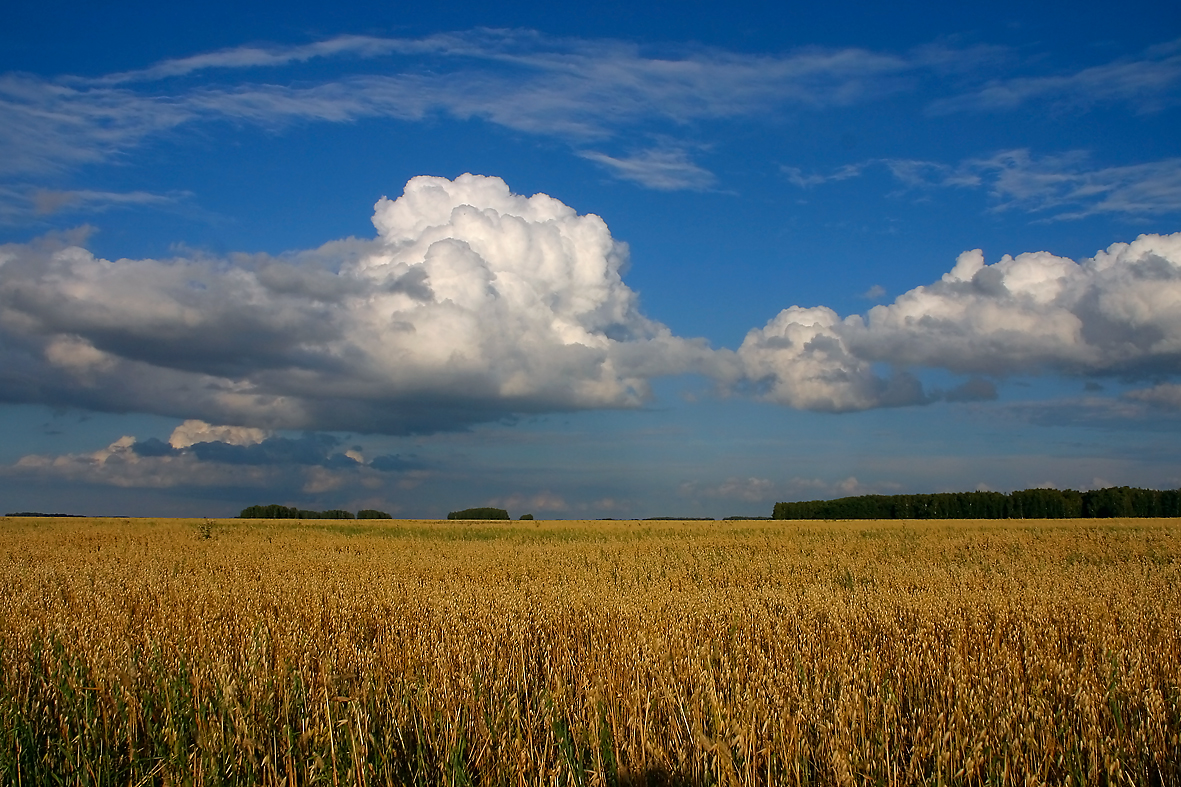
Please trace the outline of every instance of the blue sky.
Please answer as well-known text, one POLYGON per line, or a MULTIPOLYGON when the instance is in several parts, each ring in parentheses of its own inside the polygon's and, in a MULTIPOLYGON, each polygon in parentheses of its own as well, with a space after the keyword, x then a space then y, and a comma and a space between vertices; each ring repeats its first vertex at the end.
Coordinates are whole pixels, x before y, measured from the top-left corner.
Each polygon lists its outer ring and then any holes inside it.
POLYGON ((594 11, 551 4, 326 7, 31 4, 15 9, 0 34, 0 430, 0 509, 227 517, 248 504, 277 502, 309 508, 378 508, 406 517, 487 504, 547 517, 768 514, 774 501, 872 493, 1117 485, 1181 487, 1181 144, 1181 9, 1162 3, 1102 4, 837 4, 769 9, 760 3, 595 4, 594 11))

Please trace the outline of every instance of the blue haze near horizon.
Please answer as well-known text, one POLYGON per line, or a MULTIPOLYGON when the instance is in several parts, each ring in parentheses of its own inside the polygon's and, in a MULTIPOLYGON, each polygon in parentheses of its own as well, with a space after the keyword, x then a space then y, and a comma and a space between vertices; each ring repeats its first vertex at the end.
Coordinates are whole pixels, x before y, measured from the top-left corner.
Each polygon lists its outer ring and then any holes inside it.
MULTIPOLYGON (((985 263, 1041 250, 1079 263, 1116 244, 1181 232, 1181 10, 1174 3, 934 5, 780 7, 754 3, 598 4, 590 10, 539 3, 426 7, 360 3, 343 10, 310 4, 97 7, 64 1, 12 9, 0 38, 0 240, 18 260, 35 260, 37 244, 80 245, 101 260, 210 261, 208 287, 262 255, 297 270, 305 253, 342 238, 373 242, 375 203, 398 198, 414 176, 499 178, 517 195, 547 194, 582 215, 595 214, 629 251, 621 282, 638 298, 630 329, 655 320, 677 340, 703 339, 711 350, 676 366, 681 343, 647 355, 635 375, 652 386, 646 398, 565 399, 543 384, 528 402, 475 392, 462 417, 449 412, 394 428, 362 409, 419 406, 399 393, 355 394, 358 416, 275 419, 200 404, 160 375, 142 378, 166 391, 157 409, 120 390, 117 363, 154 359, 154 369, 197 371, 299 398, 302 388, 267 376, 285 355, 218 359, 226 347, 156 325, 164 349, 139 350, 114 334, 137 325, 77 324, 45 304, 33 315, 14 263, 0 263, 0 366, 0 509, 143 515, 232 515, 247 504, 276 502, 308 508, 380 508, 401 516, 440 516, 455 508, 491 504, 542 517, 768 514, 774 501, 875 493, 1118 485, 1181 487, 1181 452, 1177 446, 1181 364, 1173 345, 1181 260, 1157 249, 1175 268, 1140 318, 1162 337, 1128 364, 1087 356, 1114 322, 1096 322, 1082 349, 1056 344, 1031 351, 1000 327, 986 357, 962 365, 928 333, 883 339, 829 374, 880 382, 911 374, 924 392, 899 399, 861 389, 855 404, 807 388, 787 360, 732 360, 744 341, 788 307, 826 307, 845 318, 941 281, 964 251, 982 248, 985 263), (151 456, 188 419, 211 424, 197 442, 151 456), (268 64, 244 64, 242 52, 267 54, 268 64), (205 65, 166 68, 203 56, 205 65)), ((371 381, 341 370, 341 383, 361 389, 371 381)), ((80 267, 68 293, 90 281, 80 267)), ((969 330, 951 319, 948 336, 969 330)))

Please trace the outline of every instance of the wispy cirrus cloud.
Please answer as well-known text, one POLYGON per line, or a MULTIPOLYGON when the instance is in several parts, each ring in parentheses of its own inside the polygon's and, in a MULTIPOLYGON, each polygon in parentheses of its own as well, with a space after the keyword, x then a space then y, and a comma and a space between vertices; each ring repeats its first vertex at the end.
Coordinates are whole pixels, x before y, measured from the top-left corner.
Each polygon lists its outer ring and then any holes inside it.
POLYGON ((1057 74, 996 79, 976 89, 958 96, 934 100, 927 109, 932 114, 948 114, 958 112, 978 112, 1009 111, 1033 102, 1047 102, 1062 109, 1087 108, 1100 103, 1131 103, 1137 112, 1155 111, 1178 102, 1178 88, 1181 84, 1181 38, 1170 42, 1149 47, 1137 57, 1122 58, 1100 65, 1057 74))
POLYGON ((93 189, 63 189, 45 188, 24 182, 24 184, 0 185, 0 225, 24 226, 38 224, 51 217, 64 216, 88 216, 112 211, 142 209, 213 217, 191 202, 192 193, 188 191, 173 191, 162 193, 139 190, 125 192, 93 189))
POLYGON ((999 152, 989 157, 969 159, 953 166, 928 161, 888 160, 883 162, 903 184, 916 188, 950 187, 987 189, 996 202, 992 209, 998 211, 1019 210, 1057 220, 1073 220, 1099 214, 1156 215, 1181 212, 1181 157, 1121 166, 1094 167, 1087 151, 1071 151, 1063 154, 1035 157, 1026 148, 999 152))
POLYGON ((828 172, 807 172, 795 167, 780 167, 789 182, 800 188, 809 188, 859 177, 873 167, 883 167, 907 189, 924 191, 948 188, 984 190, 992 199, 991 211, 1022 211, 1052 221, 1076 220, 1103 213, 1137 217, 1181 213, 1181 157, 1117 166, 1095 166, 1088 151, 1078 150, 1052 155, 1036 156, 1027 149, 1001 150, 984 158, 970 158, 953 164, 921 159, 874 159, 841 166, 828 172))
POLYGON ((184 194, 157 194, 143 191, 119 192, 88 190, 67 190, 35 189, 29 196, 34 212, 40 215, 50 214, 66 209, 82 209, 92 213, 119 207, 148 206, 157 206, 173 204, 188 195, 184 194))
POLYGON ((773 500, 779 492, 779 485, 768 479, 753 476, 748 478, 731 477, 718 484, 707 484, 699 482, 685 482, 680 485, 681 494, 687 498, 699 498, 733 500, 748 502, 761 502, 773 500))
POLYGON ((665 191, 688 190, 704 190, 714 185, 717 179, 711 172, 693 162, 683 149, 649 149, 624 158, 617 158, 593 151, 583 151, 578 155, 603 166, 620 179, 635 182, 648 188, 665 191))
POLYGON ((161 62, 148 68, 86 79, 67 75, 52 79, 23 74, 0 76, 0 143, 8 153, 0 167, 5 174, 52 172, 120 156, 150 137, 196 122, 230 120, 274 128, 293 122, 349 122, 372 116, 414 121, 436 113, 462 119, 477 118, 515 130, 559 138, 576 144, 613 138, 622 128, 653 123, 688 124, 703 120, 773 115, 792 108, 822 108, 875 100, 906 87, 908 76, 934 67, 929 53, 882 53, 859 49, 804 49, 777 55, 751 55, 688 46, 673 52, 647 53, 636 45, 610 40, 552 39, 530 31, 480 31, 410 39, 345 36, 298 46, 242 47, 161 62), (295 79, 281 69, 318 59, 337 67, 334 75, 295 79), (196 84, 186 78, 199 73, 216 77, 196 84), (260 69, 270 69, 265 80, 249 79, 260 69))
POLYGON ((83 89, 25 74, 0 74, 0 148, 6 152, 0 159, 0 175, 40 175, 64 172, 81 165, 107 161, 127 152, 147 137, 173 129, 193 119, 196 113, 177 97, 141 95, 129 90, 104 88, 83 89))
POLYGON ((757 477, 744 478, 732 477, 720 483, 684 482, 679 487, 682 497, 694 500, 729 500, 750 503, 767 503, 787 499, 791 500, 825 498, 897 491, 900 485, 890 482, 870 484, 861 483, 856 477, 850 476, 843 479, 828 479, 797 477, 779 481, 757 477))
POLYGON ((70 82, 94 85, 115 85, 180 77, 204 71, 256 68, 273 68, 320 59, 347 56, 370 58, 397 53, 406 54, 454 50, 444 44, 451 38, 444 36, 436 36, 416 41, 412 40, 353 35, 341 35, 322 41, 290 46, 247 46, 233 47, 186 57, 164 60, 147 68, 113 73, 95 78, 67 77, 70 82))
POLYGON ((860 176, 868 163, 845 164, 828 173, 820 173, 814 172, 806 173, 798 167, 786 166, 781 166, 780 170, 792 184, 800 188, 809 188, 827 183, 852 179, 860 176))
MULTIPOLYGON (((690 46, 652 50, 622 41, 551 38, 531 31, 478 30, 417 38, 341 36, 299 45, 243 46, 163 61, 147 67, 89 78, 65 75, 52 78, 10 73, 0 77, 0 175, 39 176, 124 157, 146 141, 194 124, 227 121, 276 130, 292 123, 349 123, 371 117, 413 122, 437 116, 480 120, 513 130, 562 140, 584 155, 623 179, 656 189, 702 189, 712 176, 680 152, 661 150, 625 154, 602 147, 630 131, 676 131, 704 122, 751 119, 765 124, 801 112, 875 102, 928 85, 958 86, 1013 59, 998 47, 951 48, 931 45, 900 52, 811 47, 773 54, 753 54, 690 46)), ((1181 55, 1177 42, 1152 49, 1139 59, 1123 60, 1064 76, 1013 78, 946 101, 1001 107, 1060 94, 1169 99, 1181 73, 1181 55)), ((800 185, 814 185, 818 176, 787 169, 788 178, 800 185)), ((853 177, 858 173, 845 169, 827 178, 853 177)))

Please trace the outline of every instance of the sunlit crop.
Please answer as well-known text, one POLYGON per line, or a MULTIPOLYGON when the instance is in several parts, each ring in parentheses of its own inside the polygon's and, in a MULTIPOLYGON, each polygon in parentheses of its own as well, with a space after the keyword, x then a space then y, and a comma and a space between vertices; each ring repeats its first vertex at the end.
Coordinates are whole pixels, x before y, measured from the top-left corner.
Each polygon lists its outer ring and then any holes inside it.
POLYGON ((521 522, 70 520, 0 519, 0 782, 7 784, 748 784, 1178 784, 1181 773, 1181 520, 842 522, 521 522))

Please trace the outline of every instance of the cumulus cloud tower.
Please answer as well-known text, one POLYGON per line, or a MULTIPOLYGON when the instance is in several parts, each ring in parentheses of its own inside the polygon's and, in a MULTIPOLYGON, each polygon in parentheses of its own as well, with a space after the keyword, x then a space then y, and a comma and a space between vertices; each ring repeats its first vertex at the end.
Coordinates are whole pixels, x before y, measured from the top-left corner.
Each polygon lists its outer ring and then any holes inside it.
POLYGON ((356 261, 346 273, 371 283, 364 312, 369 322, 355 332, 368 357, 401 385, 412 386, 418 381, 466 386, 506 400, 540 398, 555 406, 588 407, 636 405, 647 395, 643 374, 627 374, 615 359, 614 346, 628 341, 672 340, 666 329, 639 314, 635 293, 624 284, 619 273, 627 258, 627 246, 614 240, 601 217, 581 214, 543 193, 528 197, 513 194, 500 178, 464 175, 453 180, 423 176, 412 179, 399 199, 378 201, 373 221, 380 235, 374 251, 356 261))

